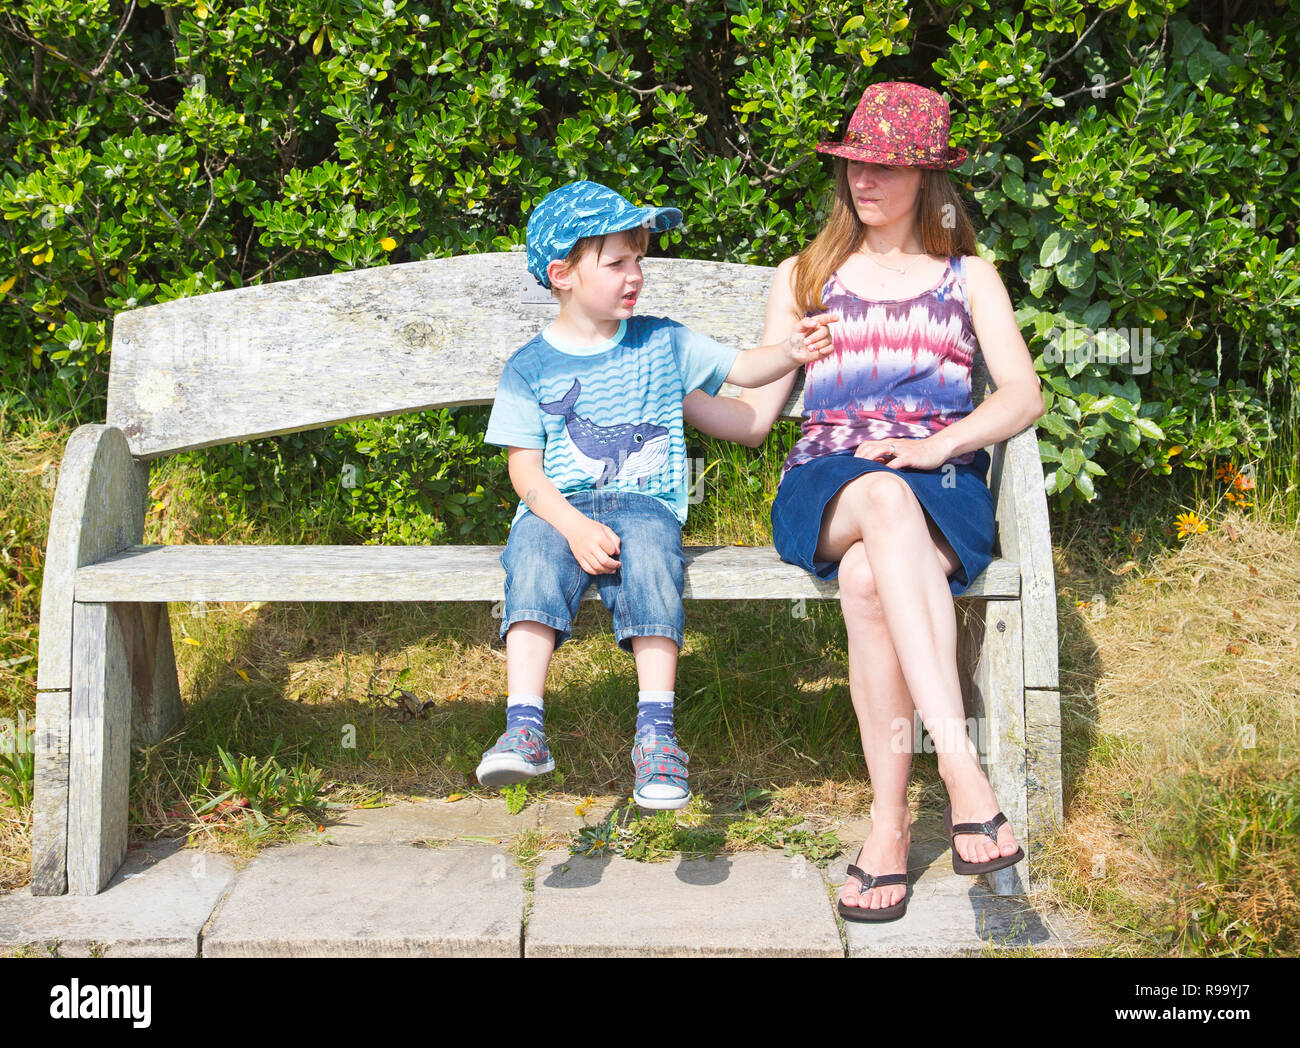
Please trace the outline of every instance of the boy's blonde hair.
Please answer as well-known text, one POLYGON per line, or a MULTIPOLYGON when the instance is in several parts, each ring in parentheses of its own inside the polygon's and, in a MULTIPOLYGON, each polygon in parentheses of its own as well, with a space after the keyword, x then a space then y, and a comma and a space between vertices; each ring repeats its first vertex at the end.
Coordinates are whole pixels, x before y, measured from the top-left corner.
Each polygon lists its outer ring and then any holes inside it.
MULTIPOLYGON (((594 248, 598 258, 608 236, 618 234, 601 234, 603 235, 582 238, 577 241, 564 260, 565 264, 572 269, 586 255, 594 248)), ((636 226, 621 232, 626 235, 631 246, 640 254, 645 254, 648 249, 651 231, 645 226, 636 226)), ((551 294, 558 299, 558 289, 551 287, 551 294)))

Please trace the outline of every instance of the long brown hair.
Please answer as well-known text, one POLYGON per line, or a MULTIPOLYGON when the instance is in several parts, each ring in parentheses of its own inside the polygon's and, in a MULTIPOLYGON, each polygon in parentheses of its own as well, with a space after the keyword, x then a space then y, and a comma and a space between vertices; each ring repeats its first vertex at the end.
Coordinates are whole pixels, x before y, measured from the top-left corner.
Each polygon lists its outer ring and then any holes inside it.
MULTIPOLYGON (((825 308, 821 295, 824 286, 836 269, 860 247, 869 227, 859 220, 848 180, 848 161, 835 156, 835 184, 830 218, 815 239, 798 256, 793 278, 795 299, 799 309, 805 314, 822 312, 825 308)), ((924 251, 929 254, 944 257, 976 254, 975 233, 963 201, 946 170, 924 169, 916 205, 920 223, 920 234, 924 251)))

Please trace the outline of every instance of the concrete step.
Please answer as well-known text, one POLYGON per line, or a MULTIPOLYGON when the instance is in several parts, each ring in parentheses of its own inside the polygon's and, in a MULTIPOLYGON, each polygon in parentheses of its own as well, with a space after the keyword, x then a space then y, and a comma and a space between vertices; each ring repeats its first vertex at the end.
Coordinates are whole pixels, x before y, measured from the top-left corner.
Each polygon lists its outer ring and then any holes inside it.
MULTIPOLYGON (((823 871, 803 859, 768 850, 650 863, 578 856, 552 846, 532 867, 521 865, 506 849, 523 830, 549 834, 553 845, 584 822, 569 805, 534 803, 517 816, 506 812, 504 802, 470 797, 458 802, 416 801, 342 814, 308 842, 270 847, 241 869, 231 859, 171 843, 132 849, 124 866, 105 891, 94 897, 33 897, 26 889, 0 897, 0 953, 76 956, 759 956, 955 956, 1009 948, 1049 954, 1080 952, 1092 945, 1064 919, 1038 910, 1025 897, 999 898, 982 880, 955 875, 937 818, 914 825, 909 910, 898 922, 866 925, 836 920, 836 891, 870 824, 849 820, 834 827, 847 850, 823 871)), ((610 797, 587 811, 586 822, 597 823, 617 801, 610 797)))

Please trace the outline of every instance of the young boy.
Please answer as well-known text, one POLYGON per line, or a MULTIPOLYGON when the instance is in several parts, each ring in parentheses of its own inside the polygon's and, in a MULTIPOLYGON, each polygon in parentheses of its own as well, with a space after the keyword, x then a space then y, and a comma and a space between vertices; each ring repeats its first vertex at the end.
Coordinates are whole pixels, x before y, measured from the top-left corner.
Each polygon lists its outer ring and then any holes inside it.
POLYGON ((558 298, 561 308, 556 321, 509 357, 500 381, 485 440, 508 448, 509 479, 521 499, 501 561, 507 572, 501 632, 507 647, 507 727, 475 771, 482 785, 497 786, 530 779, 555 768, 543 732, 543 690, 552 652, 569 637, 582 593, 594 578, 604 605, 612 610, 616 641, 635 658, 640 690, 633 757, 636 803, 650 809, 676 809, 689 803, 685 753, 676 741, 673 727, 674 675, 683 635, 684 556, 680 531, 688 513, 682 398, 699 387, 714 395, 724 380, 750 387, 763 385, 830 351, 829 315, 802 320, 788 344, 737 352, 668 319, 634 315, 650 231, 668 230, 683 220, 679 209, 635 206, 609 188, 585 180, 563 186, 542 199, 529 218, 526 237, 529 272, 558 298))

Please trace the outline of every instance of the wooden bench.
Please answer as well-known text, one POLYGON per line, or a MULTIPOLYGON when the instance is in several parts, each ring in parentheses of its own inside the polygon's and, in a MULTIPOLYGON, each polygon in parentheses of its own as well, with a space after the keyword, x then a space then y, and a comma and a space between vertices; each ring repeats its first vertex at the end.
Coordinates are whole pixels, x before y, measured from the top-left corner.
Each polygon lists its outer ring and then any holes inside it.
MULTIPOLYGON (((167 601, 498 601, 505 581, 496 546, 142 546, 151 462, 176 452, 404 412, 491 402, 506 357, 543 327, 558 310, 549 295, 527 290, 523 254, 506 252, 418 262, 235 289, 136 309, 115 317, 106 425, 82 425, 71 436, 59 471, 46 556, 40 621, 32 875, 33 894, 96 894, 104 888, 125 857, 131 745, 159 741, 181 722, 181 706, 167 601)), ((981 719, 978 743, 1001 804, 1031 854, 1042 832, 1060 817, 1061 795, 1055 589, 1041 464, 1032 427, 991 450, 990 485, 996 497, 1000 555, 958 603, 967 712, 981 719)), ((722 341, 747 347, 758 343, 772 269, 688 260, 647 259, 642 312, 670 316, 722 341)), ((779 560, 771 548, 689 547, 686 597, 715 600, 835 599, 838 588, 779 560)), ((1027 888, 1027 864, 993 875, 997 892, 1018 894, 1027 888)), ((798 417, 803 396, 797 387, 783 414, 798 417)))

